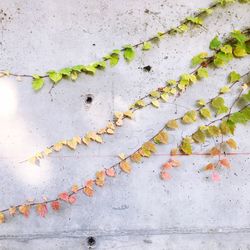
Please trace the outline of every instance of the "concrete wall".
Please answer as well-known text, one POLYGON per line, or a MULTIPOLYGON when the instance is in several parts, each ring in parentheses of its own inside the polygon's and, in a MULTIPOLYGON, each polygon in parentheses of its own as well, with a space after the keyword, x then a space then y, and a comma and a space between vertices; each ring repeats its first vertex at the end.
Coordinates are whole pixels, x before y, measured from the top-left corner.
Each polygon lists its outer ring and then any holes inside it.
MULTIPOLYGON (((234 60, 224 69, 211 70, 211 77, 195 85, 176 101, 176 105, 165 104, 159 109, 147 108, 137 113, 135 121, 126 121, 124 126, 113 136, 105 138, 105 145, 92 145, 88 148, 82 146, 75 152, 65 150, 43 161, 39 167, 32 167, 28 164, 20 162, 37 151, 61 139, 83 134, 90 130, 102 128, 111 119, 114 111, 125 110, 134 100, 163 83, 166 79, 176 79, 181 73, 190 71, 190 60, 192 56, 207 49, 210 41, 216 34, 223 36, 232 30, 242 28, 250 23, 250 6, 237 4, 223 9, 219 9, 205 21, 205 28, 196 29, 183 35, 163 40, 159 46, 146 53, 138 52, 137 58, 129 65, 121 61, 117 67, 99 73, 94 77, 82 75, 76 83, 64 81, 53 90, 52 96, 48 94, 50 87, 48 83, 37 95, 32 91, 30 79, 23 79, 20 83, 13 78, 0 78, 0 178, 0 209, 24 202, 28 197, 40 200, 43 195, 53 199, 59 192, 68 190, 74 182, 80 184, 92 177, 96 170, 116 162, 118 153, 128 154, 149 138, 169 119, 179 116, 194 106, 194 102, 199 98, 213 97, 226 82, 226 75, 233 69, 243 74, 249 70, 250 57, 240 60, 234 60), (93 97, 93 104, 85 104, 85 98, 90 93, 93 97), (153 69, 149 72, 144 72, 141 68, 149 64, 153 69)), ((214 249, 250 249, 250 179, 249 155, 230 156, 233 166, 231 170, 221 172, 222 180, 217 183, 213 183, 205 178, 206 174, 198 172, 209 159, 199 156, 181 157, 182 167, 172 172, 173 178, 170 182, 164 182, 159 179, 159 169, 163 162, 167 160, 169 151, 181 137, 193 131, 194 127, 191 126, 177 134, 171 134, 171 145, 160 147, 158 154, 135 167, 130 176, 123 174, 111 181, 102 189, 98 189, 94 197, 90 199, 80 195, 76 205, 71 207, 65 205, 59 213, 50 212, 45 219, 40 218, 33 212, 28 220, 19 215, 0 226, 0 249, 16 250, 23 249, 87 249, 86 237, 96 236, 96 249, 126 249, 130 250, 145 249, 214 249)), ((69 65, 84 64, 97 60, 113 49, 128 43, 135 43, 149 37, 157 32, 177 25, 179 20, 191 14, 200 7, 206 7, 210 1, 164 0, 147 1, 95 0, 90 1, 70 0, 51 1, 45 0, 2 0, 0 8, 1 29, 0 36, 0 69, 7 69, 19 73, 42 73, 50 69, 58 69, 69 65)), ((249 152, 248 127, 243 125, 236 132, 236 139, 239 143, 239 152, 249 152)), ((198 147, 196 151, 207 149, 198 147)), ((230 100, 231 94, 226 96, 230 100)))

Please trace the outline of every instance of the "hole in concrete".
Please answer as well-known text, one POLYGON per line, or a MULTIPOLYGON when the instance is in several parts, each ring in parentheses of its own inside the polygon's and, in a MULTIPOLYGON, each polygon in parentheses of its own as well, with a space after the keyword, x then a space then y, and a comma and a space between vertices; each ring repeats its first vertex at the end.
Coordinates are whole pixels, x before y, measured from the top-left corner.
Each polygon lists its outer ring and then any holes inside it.
POLYGON ((93 101, 93 96, 91 95, 87 95, 85 99, 85 103, 87 104, 91 104, 93 101))
POLYGON ((89 247, 94 247, 96 245, 96 241, 95 237, 90 236, 90 237, 87 238, 87 243, 89 247))
POLYGON ((148 66, 143 67, 143 70, 146 72, 150 72, 152 68, 149 64, 148 66))

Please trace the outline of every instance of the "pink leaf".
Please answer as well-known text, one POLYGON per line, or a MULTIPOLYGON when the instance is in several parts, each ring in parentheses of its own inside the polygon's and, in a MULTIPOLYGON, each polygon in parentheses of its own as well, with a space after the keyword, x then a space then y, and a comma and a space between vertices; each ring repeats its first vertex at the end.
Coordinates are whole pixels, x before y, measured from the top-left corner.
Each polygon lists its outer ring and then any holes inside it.
POLYGON ((160 176, 162 180, 166 180, 166 181, 171 179, 171 175, 167 172, 166 171, 162 171, 160 175, 160 176))
POLYGON ((62 200, 68 202, 69 200, 69 194, 66 192, 62 192, 64 193, 60 193, 58 197, 62 200))
POLYGON ((221 178, 219 174, 217 173, 219 172, 213 172, 211 176, 212 181, 216 182, 220 181, 221 178))
POLYGON ((70 196, 69 197, 68 201, 70 204, 74 204, 76 201, 76 195, 72 195, 70 196))

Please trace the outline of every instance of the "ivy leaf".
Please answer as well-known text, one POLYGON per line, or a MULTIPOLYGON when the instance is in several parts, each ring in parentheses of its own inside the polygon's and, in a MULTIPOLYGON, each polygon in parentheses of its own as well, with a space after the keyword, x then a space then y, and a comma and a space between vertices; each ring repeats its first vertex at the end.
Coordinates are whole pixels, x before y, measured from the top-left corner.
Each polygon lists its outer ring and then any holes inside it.
POLYGON ((119 165, 120 165, 121 170, 125 172, 126 173, 130 173, 132 168, 131 169, 131 165, 126 161, 121 161, 119 165))
POLYGON ((228 44, 224 45, 224 46, 219 49, 226 54, 232 54, 232 46, 228 44))
POLYGON ((145 50, 146 51, 151 49, 152 45, 150 42, 144 42, 143 45, 142 50, 145 50))
POLYGON ((85 66, 83 65, 75 65, 77 66, 73 66, 72 69, 72 70, 77 72, 80 73, 81 73, 85 66))
POLYGON ((226 158, 223 159, 218 162, 223 166, 227 168, 229 168, 231 164, 230 165, 230 161, 226 158))
POLYGON ((227 86, 222 86, 224 87, 220 88, 220 93, 223 94, 230 92, 230 88, 227 86))
POLYGON ((192 154, 192 148, 191 144, 192 140, 190 137, 187 137, 183 139, 181 145, 181 147, 180 148, 182 152, 188 155, 192 154))
POLYGON ((72 72, 72 68, 64 68, 62 69, 58 72, 64 76, 70 76, 71 72, 72 72))
POLYGON ((233 58, 232 54, 226 54, 223 52, 219 52, 215 55, 214 60, 213 62, 216 67, 221 67, 223 66, 233 59, 233 58))
POLYGON ((44 218, 45 218, 45 217, 48 212, 47 205, 45 204, 39 204, 36 206, 36 210, 38 214, 39 215, 44 218))
POLYGON ((100 62, 96 62, 93 64, 93 68, 94 67, 98 69, 102 70, 106 68, 106 61, 101 61, 100 62))
POLYGON ((222 121, 222 123, 220 125, 220 129, 222 134, 226 135, 228 134, 232 134, 233 136, 235 128, 236 127, 234 122, 233 124, 233 122, 229 120, 224 120, 226 121, 222 121))
POLYGON ((131 161, 138 163, 142 162, 141 161, 141 157, 142 158, 140 153, 139 152, 135 152, 135 153, 131 155, 130 160, 131 158, 131 161))
POLYGON ((39 77, 39 76, 35 78, 34 77, 33 75, 34 80, 33 78, 32 84, 32 88, 36 91, 40 90, 43 86, 44 84, 44 79, 39 77))
POLYGON ((206 119, 211 118, 211 114, 209 109, 207 108, 202 108, 200 111, 200 115, 204 118, 206 119))
POLYGON ((213 99, 211 105, 212 103, 212 107, 216 110, 216 114, 218 115, 224 113, 226 113, 228 111, 228 107, 224 105, 224 99, 221 97, 217 97, 213 99))
POLYGON ((67 192, 63 192, 59 194, 58 197, 60 199, 66 202, 70 201, 69 200, 69 194, 67 192))
POLYGON ((201 78, 207 78, 208 76, 208 72, 206 68, 202 67, 203 68, 199 68, 197 72, 198 77, 201 78))
POLYGON ((153 99, 151 102, 151 103, 154 107, 159 108, 160 105, 158 100, 157 99, 153 99))
POLYGON ((146 104, 145 103, 143 100, 138 100, 137 102, 136 100, 135 106, 139 107, 140 108, 145 107, 146 104))
POLYGON ((189 124, 195 122, 197 119, 197 112, 193 110, 191 111, 186 112, 182 119, 183 122, 187 124, 189 124))
POLYGON ((229 81, 230 83, 234 83, 240 80, 240 76, 241 78, 240 74, 235 71, 231 71, 233 72, 230 72, 229 77, 229 81))
POLYGON ((232 138, 228 139, 226 142, 229 146, 229 147, 233 149, 237 149, 237 142, 232 138))
POLYGON ((201 62, 205 62, 204 61, 208 55, 209 54, 205 52, 201 52, 203 53, 200 53, 192 58, 191 63, 192 61, 192 66, 198 66, 196 65, 203 63, 201 62))
POLYGON ((160 97, 160 92, 158 91, 151 91, 150 94, 151 97, 158 98, 160 97))
POLYGON ((62 79, 62 74, 58 72, 54 71, 49 71, 48 74, 50 79, 56 84, 62 79))
POLYGON ((92 65, 87 65, 89 66, 84 66, 82 70, 84 72, 87 74, 89 74, 94 75, 96 72, 96 68, 92 65))
POLYGON ((110 177, 115 177, 116 175, 115 169, 112 167, 110 168, 105 170, 106 175, 110 177))
POLYGON ((202 19, 198 17, 187 17, 186 20, 189 21, 194 24, 202 25, 203 23, 202 19))
POLYGON ((113 52, 109 55, 103 58, 105 59, 109 59, 110 61, 110 66, 113 67, 119 62, 119 58, 120 50, 113 50, 113 52))
POLYGON ((177 129, 179 126, 176 120, 171 120, 167 122, 166 126, 169 128, 173 129, 177 129))
POLYGON ((160 96, 162 100, 166 102, 167 101, 169 96, 168 95, 167 93, 162 93, 164 94, 160 94, 162 95, 160 96))
POLYGON ((83 191, 88 197, 92 197, 94 193, 93 184, 94 186, 94 181, 92 180, 88 180, 85 185, 83 189, 83 191))
POLYGON ((124 50, 124 54, 123 55, 126 61, 129 62, 133 60, 135 56, 135 52, 133 46, 129 45, 125 45, 124 47, 123 45, 124 50))
POLYGON ((245 35, 239 30, 233 30, 235 31, 231 32, 231 36, 236 39, 239 43, 243 44, 247 39, 246 35, 245 35))
POLYGON ((205 141, 205 137, 206 139, 205 132, 204 134, 201 130, 197 130, 192 136, 192 138, 193 138, 195 142, 200 143, 204 143, 205 141))
POLYGON ((168 136, 167 132, 163 131, 162 130, 159 134, 154 137, 154 142, 157 144, 167 144, 168 142, 168 136))
POLYGON ((243 57, 247 55, 246 47, 242 45, 238 45, 234 48, 233 53, 235 57, 239 57, 239 58, 243 57))
POLYGON ((211 46, 209 46, 211 50, 216 50, 221 46, 221 42, 218 38, 218 36, 216 36, 211 40, 210 45, 211 46))

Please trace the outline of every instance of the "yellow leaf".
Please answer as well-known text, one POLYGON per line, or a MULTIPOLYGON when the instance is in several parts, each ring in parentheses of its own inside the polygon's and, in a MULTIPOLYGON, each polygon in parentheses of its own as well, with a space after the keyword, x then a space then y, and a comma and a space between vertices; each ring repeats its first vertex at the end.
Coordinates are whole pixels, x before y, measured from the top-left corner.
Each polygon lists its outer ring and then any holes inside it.
POLYGON ((113 130, 109 128, 106 130, 107 134, 114 134, 114 130, 113 130))
POLYGON ((10 207, 8 211, 10 212, 8 213, 12 216, 15 216, 16 214, 16 207, 10 207))
POLYGON ((121 119, 119 119, 114 123, 118 126, 122 126, 123 124, 123 120, 121 119))
POLYGON ((118 155, 121 160, 124 160, 126 157, 124 153, 121 153, 118 155))
POLYGON ((43 153, 46 157, 47 156, 53 152, 54 151, 50 148, 46 148, 43 153))
POLYGON ((76 136, 72 138, 73 140, 79 144, 81 144, 81 137, 80 136, 76 136))
POLYGON ((79 189, 78 185, 76 184, 74 184, 71 189, 71 190, 73 193, 77 193, 79 189))
POLYGON ((160 105, 158 100, 157 99, 153 99, 151 102, 151 103, 154 107, 159 108, 160 105))
POLYGON ((127 173, 130 173, 132 168, 131 168, 130 164, 126 161, 122 161, 121 160, 120 165, 121 170, 127 173))
POLYGON ((129 111, 124 112, 124 116, 129 118, 132 119, 133 119, 133 112, 129 110, 129 111))
POLYGON ((162 131, 159 133, 154 138, 154 142, 158 144, 162 143, 163 144, 167 144, 168 142, 168 136, 167 132, 162 131))
POLYGON ((38 159, 34 156, 30 158, 29 157, 28 162, 32 164, 36 164, 38 159))
POLYGON ((77 145, 77 142, 76 141, 72 139, 73 140, 68 140, 67 143, 67 145, 70 149, 75 150, 77 145))
POLYGON ((145 143, 144 143, 142 147, 142 149, 145 149, 150 151, 151 152, 156 152, 156 147, 154 143, 150 141, 149 141, 145 143))
POLYGON ((82 141, 85 145, 89 145, 90 141, 90 139, 86 137, 84 137, 83 136, 82 141))
POLYGON ((63 144, 59 142, 55 144, 54 143, 53 150, 57 152, 61 150, 63 145, 63 144))
POLYGON ((134 162, 139 163, 140 162, 142 157, 141 156, 139 152, 135 152, 135 153, 131 155, 130 159, 134 162))
POLYGON ((115 118, 118 120, 123 118, 123 113, 121 112, 115 112, 115 118))
POLYGON ((101 186, 103 186, 105 181, 105 175, 106 177, 105 172, 106 171, 98 171, 96 174, 96 181, 95 179, 96 185, 101 186))
POLYGON ((151 151, 145 148, 141 148, 140 150, 139 148, 139 152, 141 156, 146 157, 150 157, 151 155, 151 151))
POLYGON ((115 126, 114 123, 110 122, 109 122, 107 126, 107 128, 109 128, 113 130, 115 130, 115 126))
POLYGON ((231 138, 226 141, 226 143, 231 147, 229 148, 237 149, 237 142, 233 139, 231 138))
POLYGON ((177 129, 179 126, 176 120, 171 120, 167 122, 166 126, 169 128, 173 129, 177 129))

